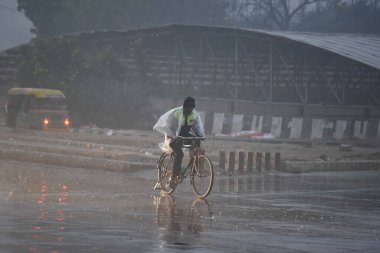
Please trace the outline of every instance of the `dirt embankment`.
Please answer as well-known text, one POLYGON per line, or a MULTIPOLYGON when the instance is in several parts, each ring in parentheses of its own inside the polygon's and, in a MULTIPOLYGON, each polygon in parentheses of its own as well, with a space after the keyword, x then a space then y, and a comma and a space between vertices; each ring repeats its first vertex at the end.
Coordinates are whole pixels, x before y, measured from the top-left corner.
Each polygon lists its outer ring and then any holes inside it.
MULTIPOLYGON (((94 158, 102 158, 123 161, 148 163, 154 164, 160 153, 158 147, 158 143, 162 141, 163 137, 152 131, 129 130, 117 135, 107 135, 107 131, 94 131, 93 133, 73 132, 46 132, 21 129, 11 129, 0 126, 0 149, 30 151, 46 153, 53 153, 62 155, 79 156, 94 158)), ((216 162, 219 160, 219 151, 270 152, 280 152, 283 160, 305 161, 328 160, 380 160, 380 153, 377 148, 353 146, 351 151, 341 151, 338 145, 328 145, 321 143, 312 144, 308 143, 302 144, 280 143, 265 143, 254 141, 245 141, 237 139, 229 140, 222 140, 209 137, 203 144, 209 156, 216 162)))

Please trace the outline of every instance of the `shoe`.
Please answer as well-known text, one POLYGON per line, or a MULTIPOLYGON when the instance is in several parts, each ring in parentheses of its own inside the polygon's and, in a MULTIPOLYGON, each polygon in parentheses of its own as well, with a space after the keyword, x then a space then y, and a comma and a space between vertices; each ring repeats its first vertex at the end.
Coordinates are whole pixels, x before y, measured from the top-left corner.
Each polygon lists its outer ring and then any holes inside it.
POLYGON ((177 176, 175 180, 176 182, 176 184, 181 183, 182 183, 182 182, 184 178, 181 174, 180 176, 177 176))

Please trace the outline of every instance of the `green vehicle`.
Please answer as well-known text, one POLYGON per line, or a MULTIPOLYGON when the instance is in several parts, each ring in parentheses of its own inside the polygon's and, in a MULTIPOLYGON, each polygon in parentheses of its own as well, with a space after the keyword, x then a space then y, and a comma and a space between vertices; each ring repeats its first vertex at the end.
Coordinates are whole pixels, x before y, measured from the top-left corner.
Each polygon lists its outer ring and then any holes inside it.
POLYGON ((66 101, 64 94, 59 90, 32 88, 10 88, 8 91, 4 108, 5 114, 5 118, 7 127, 14 127, 37 129, 47 130, 52 129, 68 129, 70 126, 70 121, 67 108, 66 101))

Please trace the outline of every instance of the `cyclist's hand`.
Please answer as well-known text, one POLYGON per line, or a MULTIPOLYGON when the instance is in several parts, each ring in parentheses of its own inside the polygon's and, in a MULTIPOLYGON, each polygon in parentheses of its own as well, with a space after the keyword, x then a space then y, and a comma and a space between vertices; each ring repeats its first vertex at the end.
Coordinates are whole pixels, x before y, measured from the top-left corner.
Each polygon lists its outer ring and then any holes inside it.
POLYGON ((178 143, 182 141, 181 137, 177 136, 178 137, 174 137, 172 142, 174 143, 178 143))

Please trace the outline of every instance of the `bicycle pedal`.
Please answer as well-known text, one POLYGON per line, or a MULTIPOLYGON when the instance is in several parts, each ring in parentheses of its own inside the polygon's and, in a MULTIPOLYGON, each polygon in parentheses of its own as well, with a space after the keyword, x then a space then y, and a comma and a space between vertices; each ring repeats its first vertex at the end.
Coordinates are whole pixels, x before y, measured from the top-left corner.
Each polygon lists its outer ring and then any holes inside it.
POLYGON ((183 177, 177 177, 175 180, 177 184, 182 182, 183 181, 183 177))
POLYGON ((161 182, 157 182, 155 186, 154 185, 154 190, 158 190, 163 189, 161 182))

